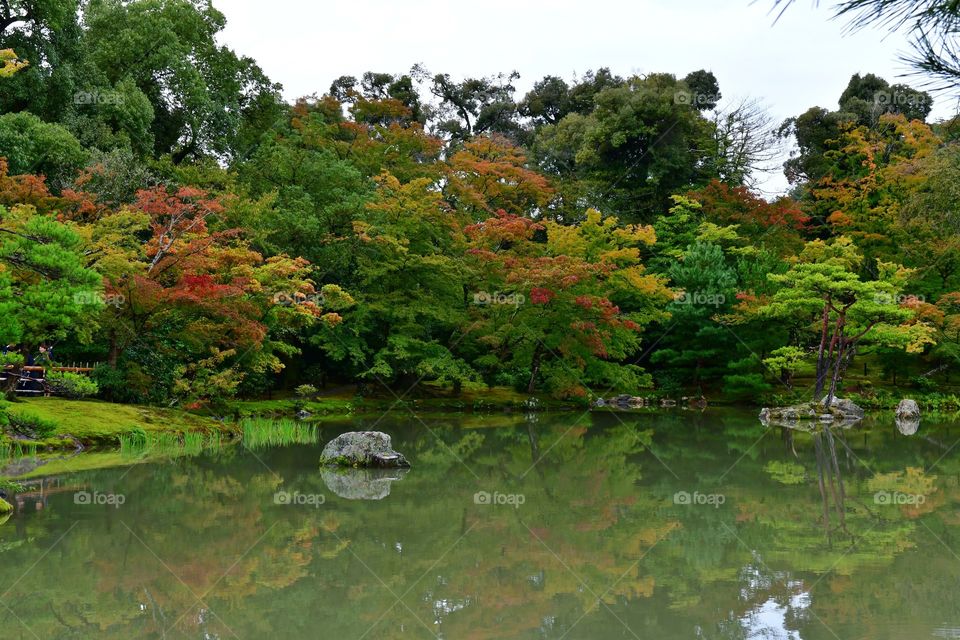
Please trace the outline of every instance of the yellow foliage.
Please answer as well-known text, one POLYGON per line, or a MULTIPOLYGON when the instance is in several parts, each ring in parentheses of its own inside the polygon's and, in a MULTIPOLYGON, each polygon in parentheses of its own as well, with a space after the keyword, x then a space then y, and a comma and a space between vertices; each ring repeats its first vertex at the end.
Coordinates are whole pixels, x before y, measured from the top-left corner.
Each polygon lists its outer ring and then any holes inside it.
POLYGON ((20 60, 15 52, 11 49, 0 49, 0 63, 3 63, 0 67, 0 78, 9 77, 24 67, 28 66, 27 60, 20 60))

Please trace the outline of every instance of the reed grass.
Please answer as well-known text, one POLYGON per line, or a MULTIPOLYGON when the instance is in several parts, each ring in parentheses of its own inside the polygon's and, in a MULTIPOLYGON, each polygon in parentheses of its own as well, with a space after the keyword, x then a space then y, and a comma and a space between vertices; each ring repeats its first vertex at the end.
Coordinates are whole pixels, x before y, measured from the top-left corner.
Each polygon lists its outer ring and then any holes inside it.
POLYGON ((294 444, 315 444, 319 442, 319 428, 315 425, 288 419, 271 419, 258 417, 244 419, 241 423, 244 446, 252 450, 278 446, 284 446, 294 444))

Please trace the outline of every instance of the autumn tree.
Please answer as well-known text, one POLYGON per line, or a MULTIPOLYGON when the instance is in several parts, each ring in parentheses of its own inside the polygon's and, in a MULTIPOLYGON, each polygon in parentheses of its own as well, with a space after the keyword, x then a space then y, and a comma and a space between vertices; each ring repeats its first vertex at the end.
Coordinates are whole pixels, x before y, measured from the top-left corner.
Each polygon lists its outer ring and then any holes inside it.
POLYGON ((792 138, 796 145, 789 158, 784 164, 784 172, 791 183, 812 182, 824 177, 842 177, 831 155, 845 145, 841 139, 844 132, 862 128, 870 130, 900 116, 905 122, 923 122, 933 103, 929 95, 905 85, 890 85, 883 79, 870 73, 862 77, 856 73, 839 99, 839 109, 833 111, 820 106, 812 107, 802 114, 785 120, 777 130, 777 135, 786 139, 792 138))
POLYGON ((918 276, 932 278, 921 292, 931 299, 956 289, 956 277, 960 271, 960 145, 950 144, 899 168, 899 173, 908 186, 891 222, 892 233, 902 251, 905 263, 918 269, 918 276))
POLYGON ((484 135, 471 139, 449 158, 448 182, 445 191, 449 203, 478 219, 482 219, 499 210, 518 215, 535 215, 546 207, 554 192, 546 178, 528 166, 524 152, 502 136, 484 135))
POLYGON ((20 59, 12 49, 4 49, 0 51, 0 63, 3 63, 0 67, 0 78, 9 77, 29 64, 25 61, 20 59))
POLYGON ((862 126, 854 128, 845 127, 837 140, 837 149, 828 155, 832 165, 828 174, 807 185, 810 201, 806 209, 814 220, 823 220, 834 233, 850 236, 868 257, 889 260, 897 258, 910 260, 910 256, 902 256, 897 220, 903 202, 922 188, 924 180, 916 169, 935 153, 940 141, 928 125, 916 120, 908 121, 901 115, 885 115, 873 129, 862 126))
POLYGON ((641 330, 653 317, 663 317, 658 307, 670 296, 661 279, 644 273, 640 260, 640 248, 655 241, 650 227, 620 227, 614 218, 603 219, 597 211, 590 211, 583 228, 563 228, 541 224, 505 212, 467 228, 469 250, 481 278, 474 293, 474 317, 477 323, 478 344, 487 350, 477 358, 477 366, 487 371, 505 368, 524 380, 522 385, 530 394, 542 385, 558 397, 586 397, 597 384, 601 394, 609 388, 631 391, 649 383, 651 378, 635 365, 623 363, 639 348, 641 330), (632 296, 633 313, 624 311, 611 299, 621 296, 632 296), (489 298, 491 292, 498 292, 506 297, 489 298))

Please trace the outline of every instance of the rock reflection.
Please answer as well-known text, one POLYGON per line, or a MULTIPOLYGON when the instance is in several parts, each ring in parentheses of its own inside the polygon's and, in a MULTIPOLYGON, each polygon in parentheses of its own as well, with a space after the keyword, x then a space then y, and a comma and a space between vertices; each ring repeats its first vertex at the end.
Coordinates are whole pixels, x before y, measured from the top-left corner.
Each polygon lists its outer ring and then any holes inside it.
POLYGON ((380 500, 390 495, 392 483, 403 479, 409 469, 339 469, 323 468, 320 473, 327 488, 341 498, 352 500, 380 500))
POLYGON ((920 423, 919 417, 915 418, 911 417, 903 417, 897 416, 895 420, 897 429, 901 434, 909 436, 917 433, 920 423))

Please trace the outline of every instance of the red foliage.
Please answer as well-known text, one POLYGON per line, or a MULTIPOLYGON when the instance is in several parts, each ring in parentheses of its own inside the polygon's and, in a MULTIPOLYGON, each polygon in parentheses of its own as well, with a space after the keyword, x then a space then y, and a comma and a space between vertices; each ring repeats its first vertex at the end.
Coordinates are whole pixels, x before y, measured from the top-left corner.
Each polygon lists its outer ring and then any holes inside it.
POLYGON ((733 187, 714 179, 706 186, 698 190, 689 192, 688 196, 700 203, 705 214, 710 218, 718 221, 723 224, 739 224, 747 226, 758 226, 763 229, 778 226, 788 227, 798 230, 803 229, 809 220, 794 200, 784 197, 778 199, 771 203, 760 197, 744 186, 733 187))
POLYGON ((30 175, 9 176, 9 164, 4 157, 0 157, 0 205, 8 208, 18 204, 34 206, 39 213, 48 213, 58 208, 59 204, 59 199, 51 194, 46 184, 44 176, 30 175))
POLYGON ((225 208, 219 200, 208 197, 205 191, 190 187, 182 187, 171 195, 163 185, 150 189, 138 191, 134 207, 149 215, 152 235, 146 246, 146 255, 151 260, 150 272, 161 272, 188 256, 201 253, 221 237, 238 234, 237 229, 211 233, 208 229, 208 218, 221 214, 225 208))
POLYGON ((552 298, 555 297, 555 293, 549 289, 540 287, 535 287, 531 289, 530 294, 531 303, 534 304, 544 305, 549 303, 552 298))

